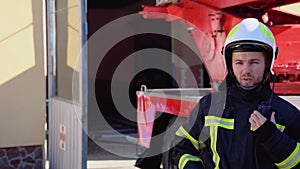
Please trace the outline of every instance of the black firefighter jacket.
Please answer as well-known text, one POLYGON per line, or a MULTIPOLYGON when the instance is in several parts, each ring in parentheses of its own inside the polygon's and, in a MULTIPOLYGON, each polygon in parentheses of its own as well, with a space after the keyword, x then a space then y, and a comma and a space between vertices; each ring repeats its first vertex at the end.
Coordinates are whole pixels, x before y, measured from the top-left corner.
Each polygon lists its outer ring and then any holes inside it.
POLYGON ((175 146, 172 157, 175 164, 180 169, 251 169, 300 168, 300 113, 298 109, 291 104, 274 94, 272 98, 271 107, 271 111, 275 113, 276 125, 268 120, 258 129, 254 133, 251 129, 249 119, 251 113, 260 105, 262 101, 266 101, 270 96, 270 87, 265 87, 259 92, 245 93, 233 84, 226 92, 217 92, 203 97, 191 113, 185 124, 180 127, 176 133, 176 138, 179 143, 175 146))

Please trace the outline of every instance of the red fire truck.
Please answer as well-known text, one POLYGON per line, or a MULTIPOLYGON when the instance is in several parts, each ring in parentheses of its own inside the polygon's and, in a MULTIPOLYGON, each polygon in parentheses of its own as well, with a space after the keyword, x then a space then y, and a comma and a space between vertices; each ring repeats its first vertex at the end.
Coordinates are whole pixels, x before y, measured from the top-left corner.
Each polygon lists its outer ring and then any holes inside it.
POLYGON ((218 0, 166 0, 157 0, 157 6, 143 6, 143 10, 141 13, 145 19, 163 19, 169 22, 184 20, 189 22, 182 22, 186 27, 190 28, 192 23, 193 29, 189 29, 191 34, 199 51, 201 58, 210 77, 210 82, 212 89, 146 89, 146 86, 142 86, 140 91, 137 92, 138 141, 139 145, 147 149, 151 149, 151 143, 155 120, 156 112, 161 112, 171 114, 175 116, 177 121, 171 120, 168 130, 165 134, 165 138, 162 144, 163 148, 166 152, 163 153, 163 164, 164 168, 172 168, 168 163, 168 149, 172 147, 173 142, 172 138, 182 120, 178 119, 185 119, 201 97, 201 96, 214 90, 214 86, 224 79, 225 74, 221 51, 225 38, 229 31, 233 26, 244 18, 249 17, 255 17, 267 25, 273 31, 280 52, 277 59, 274 64, 274 71, 277 75, 277 79, 274 91, 293 104, 300 109, 300 59, 299 55, 300 51, 300 16, 286 12, 277 7, 284 5, 292 4, 300 1, 298 0, 287 0, 283 1, 273 0, 232 0, 228 1, 218 0))

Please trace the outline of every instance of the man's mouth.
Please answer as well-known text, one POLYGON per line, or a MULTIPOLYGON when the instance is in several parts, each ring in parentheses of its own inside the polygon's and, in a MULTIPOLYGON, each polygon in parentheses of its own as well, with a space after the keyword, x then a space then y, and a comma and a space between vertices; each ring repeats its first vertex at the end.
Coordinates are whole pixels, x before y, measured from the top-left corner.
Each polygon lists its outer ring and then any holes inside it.
POLYGON ((247 82, 251 82, 252 80, 252 78, 248 77, 244 77, 243 76, 242 81, 247 82))

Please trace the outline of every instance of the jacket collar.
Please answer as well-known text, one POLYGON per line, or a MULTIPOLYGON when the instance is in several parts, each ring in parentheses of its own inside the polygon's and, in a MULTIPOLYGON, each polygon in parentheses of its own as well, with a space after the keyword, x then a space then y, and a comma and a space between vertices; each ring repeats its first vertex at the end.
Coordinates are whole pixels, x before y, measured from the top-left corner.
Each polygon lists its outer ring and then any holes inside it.
POLYGON ((250 90, 245 90, 239 87, 235 84, 233 84, 227 88, 227 93, 229 97, 233 97, 237 99, 240 99, 246 101, 263 100, 267 100, 268 97, 271 91, 270 87, 266 85, 261 85, 254 89, 250 90))

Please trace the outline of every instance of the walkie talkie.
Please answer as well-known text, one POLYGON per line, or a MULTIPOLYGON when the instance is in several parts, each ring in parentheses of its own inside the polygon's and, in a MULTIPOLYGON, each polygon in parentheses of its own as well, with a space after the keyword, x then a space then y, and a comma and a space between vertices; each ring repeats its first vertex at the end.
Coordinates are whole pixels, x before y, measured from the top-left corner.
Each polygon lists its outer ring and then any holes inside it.
POLYGON ((270 119, 271 113, 271 104, 267 104, 266 102, 263 102, 258 106, 257 111, 258 111, 265 117, 268 119, 270 119))
POLYGON ((271 113, 271 104, 274 91, 275 80, 276 74, 274 76, 274 81, 273 81, 271 93, 269 97, 267 102, 264 102, 264 101, 258 106, 257 111, 259 111, 262 115, 268 119, 270 119, 271 113))

